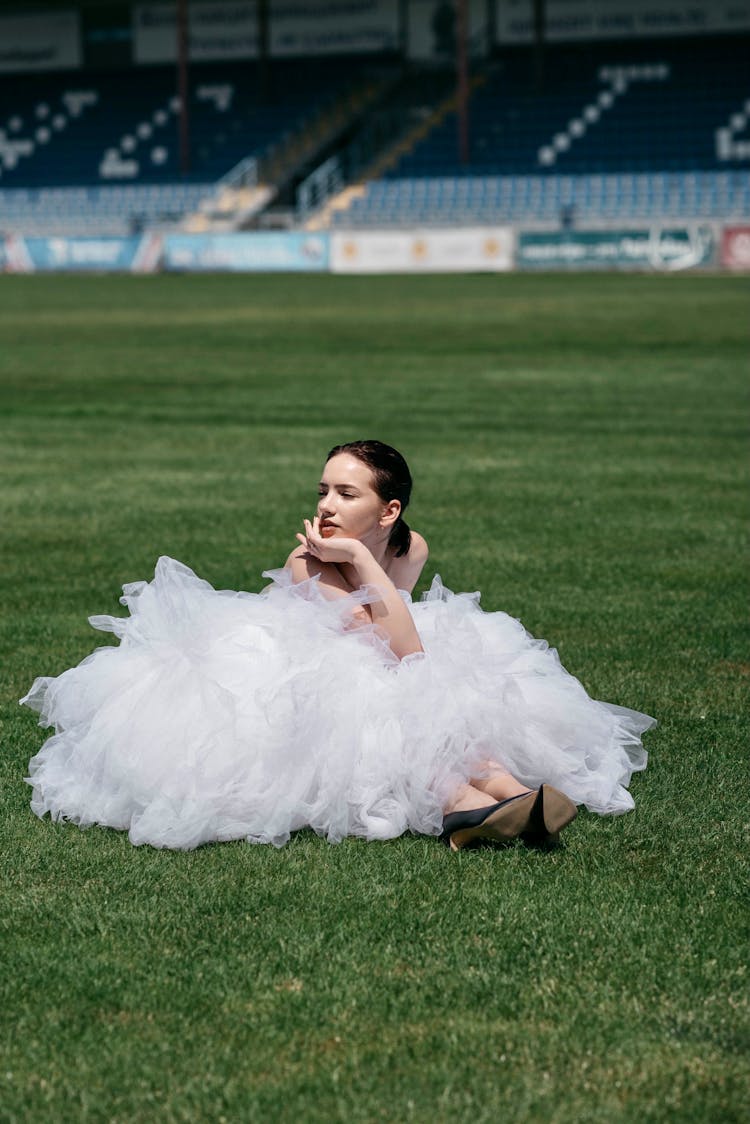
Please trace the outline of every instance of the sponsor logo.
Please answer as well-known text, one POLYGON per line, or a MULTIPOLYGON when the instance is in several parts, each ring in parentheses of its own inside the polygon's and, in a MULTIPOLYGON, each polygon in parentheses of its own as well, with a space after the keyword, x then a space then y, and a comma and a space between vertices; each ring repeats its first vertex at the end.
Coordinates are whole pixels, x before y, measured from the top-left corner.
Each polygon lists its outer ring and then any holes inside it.
POLYGON ((655 227, 650 229, 602 231, 585 230, 561 233, 521 232, 518 246, 518 263, 521 267, 534 268, 574 267, 583 268, 640 268, 675 271, 709 265, 713 259, 715 247, 714 235, 711 226, 676 228, 655 227))

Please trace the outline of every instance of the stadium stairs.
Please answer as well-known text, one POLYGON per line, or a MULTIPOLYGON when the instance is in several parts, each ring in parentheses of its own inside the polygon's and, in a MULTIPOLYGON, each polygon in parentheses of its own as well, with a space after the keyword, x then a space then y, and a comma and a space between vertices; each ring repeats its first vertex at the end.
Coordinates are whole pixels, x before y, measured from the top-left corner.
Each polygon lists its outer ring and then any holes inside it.
POLYGON ((338 97, 269 148, 252 167, 253 182, 250 186, 243 183, 243 162, 220 182, 215 195, 201 201, 198 214, 186 217, 182 227, 189 231, 249 229, 257 224, 257 220, 292 181, 300 179, 321 154, 336 144, 372 106, 378 104, 398 81, 397 73, 390 69, 364 78, 360 83, 348 88, 338 97))
MULTIPOLYGON (((409 111, 398 117, 407 123, 404 131, 398 131, 396 137, 382 148, 365 166, 354 181, 326 199, 320 211, 305 222, 305 229, 312 231, 323 229, 331 225, 334 216, 340 212, 344 212, 356 201, 365 195, 367 182, 380 179, 397 165, 400 159, 406 156, 450 115, 455 112, 457 100, 456 93, 451 93, 433 106, 423 104, 424 99, 418 99, 407 107, 409 111)), ((488 79, 484 72, 471 77, 470 90, 475 90, 488 79)), ((425 85, 423 79, 418 88, 423 91, 425 85)), ((404 99, 402 91, 400 98, 402 112, 404 99)), ((443 75, 443 85, 448 85, 447 79, 443 75)), ((412 100, 416 91, 412 90, 412 100)))

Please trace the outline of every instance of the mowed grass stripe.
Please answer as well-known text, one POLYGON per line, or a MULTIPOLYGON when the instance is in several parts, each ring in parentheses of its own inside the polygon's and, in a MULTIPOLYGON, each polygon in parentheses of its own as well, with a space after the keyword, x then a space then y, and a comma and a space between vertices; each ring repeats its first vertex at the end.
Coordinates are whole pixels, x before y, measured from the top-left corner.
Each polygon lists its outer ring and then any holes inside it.
POLYGON ((750 667, 747 632, 746 281, 740 278, 609 276, 389 278, 224 277, 0 278, 2 654, 2 846, 3 1048, 0 1083, 1 1119, 365 1121, 740 1121, 748 1102, 746 701, 750 667), (637 812, 610 820, 581 813, 553 855, 512 848, 453 856, 431 839, 407 837, 381 846, 350 839, 335 848, 303 831, 283 850, 228 843, 185 854, 135 849, 117 832, 36 821, 22 777, 44 734, 15 702, 36 674, 58 674, 108 638, 89 629, 88 614, 114 612, 121 583, 150 577, 158 554, 172 553, 221 588, 260 589, 262 569, 282 564, 302 517, 313 509, 321 455, 339 440, 375 435, 404 449, 416 476, 412 521, 432 543, 422 590, 436 570, 453 589, 481 589, 485 609, 509 611, 555 646, 592 694, 655 714, 661 726, 648 736, 651 768, 633 781, 637 812))

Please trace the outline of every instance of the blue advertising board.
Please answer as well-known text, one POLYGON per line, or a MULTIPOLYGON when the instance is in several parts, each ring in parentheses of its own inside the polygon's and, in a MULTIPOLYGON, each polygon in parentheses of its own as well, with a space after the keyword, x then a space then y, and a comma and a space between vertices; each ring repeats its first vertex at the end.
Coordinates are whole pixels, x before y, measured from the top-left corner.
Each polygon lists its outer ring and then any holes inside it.
POLYGON ((6 264, 6 259, 5 240, 0 236, 0 272, 4 271, 6 264))
POLYGON ((329 239, 328 234, 280 232, 240 232, 223 234, 180 234, 168 235, 164 238, 162 252, 162 269, 174 271, 226 271, 249 272, 294 271, 323 271, 328 269, 329 257, 329 239))
POLYGON ((138 262, 144 248, 144 239, 140 236, 108 237, 27 237, 23 239, 24 268, 30 271, 122 271, 140 270, 144 267, 138 262))

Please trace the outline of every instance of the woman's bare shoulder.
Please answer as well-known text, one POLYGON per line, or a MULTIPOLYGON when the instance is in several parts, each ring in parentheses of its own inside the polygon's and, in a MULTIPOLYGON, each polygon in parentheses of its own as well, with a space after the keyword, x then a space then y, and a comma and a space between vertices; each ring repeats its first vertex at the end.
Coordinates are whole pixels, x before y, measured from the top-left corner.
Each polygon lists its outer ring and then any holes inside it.
POLYGON ((295 582, 301 581, 325 571, 327 564, 323 563, 310 554, 305 546, 300 543, 289 555, 285 563, 284 569, 290 569, 295 582))
POLYGON ((307 554, 306 548, 300 544, 294 549, 289 554, 284 565, 285 570, 291 568, 296 560, 301 558, 307 554))
POLYGON ((426 540, 421 534, 412 530, 410 546, 408 553, 406 557, 411 561, 425 563, 429 555, 429 548, 426 540))
POLYGON ((421 534, 411 531, 411 540, 409 549, 406 555, 393 558, 388 568, 388 573, 397 588, 412 591, 428 558, 429 553, 428 544, 421 534))

